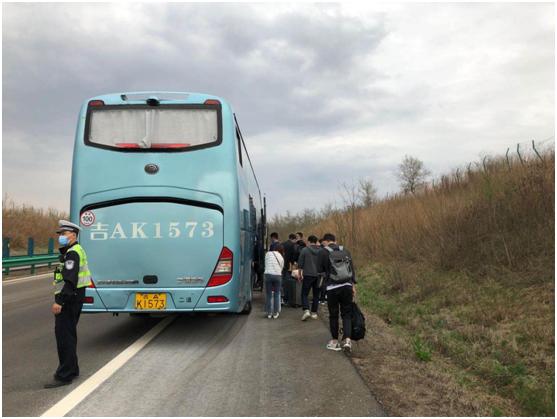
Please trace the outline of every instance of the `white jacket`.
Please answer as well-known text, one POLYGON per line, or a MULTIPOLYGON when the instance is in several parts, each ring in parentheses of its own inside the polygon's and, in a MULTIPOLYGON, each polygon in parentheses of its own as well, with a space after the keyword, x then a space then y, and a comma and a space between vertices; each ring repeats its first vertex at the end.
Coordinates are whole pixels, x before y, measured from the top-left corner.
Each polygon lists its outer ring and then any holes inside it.
POLYGON ((282 271, 284 266, 284 260, 282 255, 277 251, 268 251, 265 256, 265 269, 264 273, 274 275, 282 275, 282 271))

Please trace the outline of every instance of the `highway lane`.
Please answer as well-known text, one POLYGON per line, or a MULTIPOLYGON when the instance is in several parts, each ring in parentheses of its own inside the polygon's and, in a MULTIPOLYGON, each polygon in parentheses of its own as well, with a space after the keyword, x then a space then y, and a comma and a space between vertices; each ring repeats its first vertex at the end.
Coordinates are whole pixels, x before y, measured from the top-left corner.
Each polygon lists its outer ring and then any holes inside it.
MULTIPOLYGON (((347 357, 342 353, 327 351, 324 346, 329 337, 324 322, 317 320, 300 321, 301 310, 285 308, 278 320, 265 319, 262 313, 262 296, 256 292, 255 308, 250 317, 232 314, 181 316, 80 403, 67 416, 363 416, 384 415, 383 411, 347 357)), ((156 324, 159 319, 134 319, 127 316, 83 315, 79 325, 79 349, 81 377, 72 385, 52 390, 44 390, 41 385, 49 379, 57 363, 52 316, 49 311, 51 303, 49 279, 3 285, 3 416, 40 415, 93 374, 156 324)))
POLYGON ((155 325, 161 319, 138 319, 123 315, 114 318, 111 314, 83 314, 78 325, 78 352, 81 376, 72 385, 54 389, 43 389, 43 384, 51 379, 57 365, 56 345, 54 335, 54 320, 50 310, 53 298, 50 277, 29 280, 20 280, 2 285, 3 298, 2 305, 2 350, 3 354, 2 365, 2 393, 3 397, 2 410, 3 416, 38 416, 71 391, 79 384, 155 325))
POLYGON ((345 354, 326 350, 325 345, 329 337, 325 324, 319 320, 300 321, 301 310, 286 308, 277 320, 270 320, 263 317, 261 294, 256 294, 256 309, 250 316, 226 315, 179 317, 153 341, 82 402, 69 412, 68 416, 383 416, 384 412, 345 354))

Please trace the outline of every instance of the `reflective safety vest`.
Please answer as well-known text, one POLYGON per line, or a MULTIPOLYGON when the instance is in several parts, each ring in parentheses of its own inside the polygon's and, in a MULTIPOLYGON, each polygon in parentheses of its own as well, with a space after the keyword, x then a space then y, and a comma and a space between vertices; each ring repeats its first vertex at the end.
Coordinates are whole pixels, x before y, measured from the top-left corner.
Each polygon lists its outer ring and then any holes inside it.
MULTIPOLYGON (((85 252, 83 248, 78 244, 74 244, 67 252, 74 251, 78 253, 80 259, 79 264, 79 268, 77 288, 82 288, 87 287, 92 284, 91 272, 89 271, 87 257, 85 252)), ((65 262, 60 262, 58 266, 55 271, 55 278, 53 284, 55 288, 55 295, 61 292, 64 285, 62 271, 65 262)))

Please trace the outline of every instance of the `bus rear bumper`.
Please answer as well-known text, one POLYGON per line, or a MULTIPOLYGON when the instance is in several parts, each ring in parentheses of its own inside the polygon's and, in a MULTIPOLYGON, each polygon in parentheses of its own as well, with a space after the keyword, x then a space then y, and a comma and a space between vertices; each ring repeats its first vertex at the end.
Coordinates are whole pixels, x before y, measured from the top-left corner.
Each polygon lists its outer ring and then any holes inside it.
POLYGON ((238 312, 239 310, 237 299, 232 298, 230 294, 232 294, 231 288, 224 286, 212 288, 179 288, 167 289, 139 288, 135 289, 123 288, 101 288, 87 289, 86 296, 93 297, 93 303, 85 303, 81 312, 90 313, 106 312, 123 313, 150 313, 193 312, 238 312), (135 307, 135 297, 137 293, 159 293, 166 294, 166 308, 158 310, 142 310, 135 307), (211 296, 225 297, 228 301, 211 303, 207 299, 211 296))

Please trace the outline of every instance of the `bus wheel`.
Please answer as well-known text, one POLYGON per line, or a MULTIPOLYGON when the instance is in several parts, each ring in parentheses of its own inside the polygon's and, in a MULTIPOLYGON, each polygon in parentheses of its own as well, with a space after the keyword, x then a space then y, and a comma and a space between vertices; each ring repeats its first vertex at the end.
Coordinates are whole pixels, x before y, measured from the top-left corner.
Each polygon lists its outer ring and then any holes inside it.
POLYGON ((246 314, 244 315, 250 314, 252 309, 252 305, 251 301, 249 301, 245 304, 244 309, 239 313, 242 314, 246 314))

